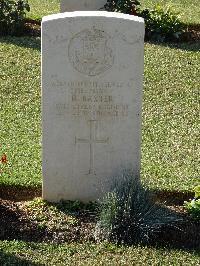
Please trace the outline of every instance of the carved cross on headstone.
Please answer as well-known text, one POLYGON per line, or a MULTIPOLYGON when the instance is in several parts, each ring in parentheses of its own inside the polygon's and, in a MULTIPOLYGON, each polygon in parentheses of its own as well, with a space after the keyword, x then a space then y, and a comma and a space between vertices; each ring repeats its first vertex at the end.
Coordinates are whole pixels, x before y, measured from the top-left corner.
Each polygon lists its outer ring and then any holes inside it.
POLYGON ((84 139, 75 137, 75 143, 84 143, 89 144, 90 158, 90 165, 88 174, 94 174, 95 176, 94 156, 94 150, 95 144, 102 143, 108 143, 109 139, 110 138, 102 139, 97 139, 96 132, 96 120, 90 120, 89 122, 90 130, 90 134, 88 139, 84 139))

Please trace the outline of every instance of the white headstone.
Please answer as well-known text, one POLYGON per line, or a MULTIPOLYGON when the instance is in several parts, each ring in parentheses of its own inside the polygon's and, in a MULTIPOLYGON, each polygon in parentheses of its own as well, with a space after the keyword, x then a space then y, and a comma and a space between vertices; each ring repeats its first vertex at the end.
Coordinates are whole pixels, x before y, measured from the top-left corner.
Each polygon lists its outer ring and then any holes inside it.
POLYGON ((61 0, 61 2, 60 6, 61 12, 72 11, 92 11, 99 10, 103 8, 107 1, 108 0, 61 0))
POLYGON ((131 170, 139 179, 140 165, 141 115, 143 71, 144 29, 144 22, 142 18, 118 13, 102 12, 91 12, 70 12, 44 17, 42 24, 42 102, 43 124, 43 198, 50 201, 69 200, 76 200, 87 201, 94 200, 102 196, 110 187, 114 179, 125 170, 131 170))

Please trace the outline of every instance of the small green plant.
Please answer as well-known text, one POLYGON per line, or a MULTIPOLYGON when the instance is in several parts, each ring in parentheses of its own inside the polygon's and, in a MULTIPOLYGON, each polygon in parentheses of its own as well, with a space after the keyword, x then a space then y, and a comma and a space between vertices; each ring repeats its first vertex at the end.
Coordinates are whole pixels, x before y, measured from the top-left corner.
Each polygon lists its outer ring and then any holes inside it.
POLYGON ((0 0, 0 35, 8 35, 6 34, 13 35, 20 35, 24 32, 24 28, 26 12, 30 12, 30 8, 27 0, 19 0, 15 1, 11 0, 0 0))
POLYGON ((184 204, 185 207, 188 212, 192 217, 196 219, 200 219, 200 186, 196 186, 194 189, 195 195, 194 199, 190 200, 189 202, 185 201, 184 204))
POLYGON ((199 185, 194 188, 195 196, 196 200, 198 198, 200 198, 200 185, 199 185))
POLYGON ((140 2, 136 0, 107 0, 105 7, 106 10, 109 11, 124 13, 132 15, 137 15, 143 17, 145 21, 146 31, 146 38, 150 39, 162 41, 170 40, 179 39, 180 36, 183 30, 183 26, 179 19, 178 14, 173 11, 170 7, 163 7, 159 4, 155 5, 154 9, 143 9, 145 10, 140 9, 140 2))
POLYGON ((115 186, 112 191, 107 194, 101 203, 99 222, 97 223, 95 235, 97 240, 101 240, 112 241, 119 244, 125 243, 123 244, 147 243, 153 240, 156 234, 161 231, 162 227, 168 225, 172 226, 173 222, 180 220, 173 212, 159 204, 154 203, 151 197, 150 192, 148 189, 142 187, 136 178, 130 173, 125 173, 120 180, 115 186))
POLYGON ((161 41, 165 41, 171 39, 178 39, 180 36, 183 30, 183 26, 179 18, 178 14, 173 12, 172 10, 169 6, 164 8, 159 4, 158 4, 152 9, 145 9, 141 11, 140 12, 140 16, 142 16, 145 20, 146 29, 146 33, 147 37, 153 39, 161 41))
POLYGON ((107 2, 104 7, 108 11, 114 12, 118 12, 128 14, 136 15, 137 13, 137 9, 140 4, 141 3, 137 0, 107 0, 107 2))

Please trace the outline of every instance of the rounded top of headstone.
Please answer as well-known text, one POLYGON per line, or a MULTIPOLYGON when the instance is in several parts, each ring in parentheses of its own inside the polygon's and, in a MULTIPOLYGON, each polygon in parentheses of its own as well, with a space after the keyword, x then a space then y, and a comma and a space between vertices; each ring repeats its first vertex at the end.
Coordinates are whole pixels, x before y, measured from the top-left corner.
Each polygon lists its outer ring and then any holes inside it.
POLYGON ((76 11, 72 12, 69 12, 54 14, 46 16, 45 15, 42 19, 42 22, 54 20, 67 18, 86 17, 99 17, 116 18, 130 20, 144 24, 144 19, 141 17, 136 16, 132 15, 115 12, 99 11, 76 11))

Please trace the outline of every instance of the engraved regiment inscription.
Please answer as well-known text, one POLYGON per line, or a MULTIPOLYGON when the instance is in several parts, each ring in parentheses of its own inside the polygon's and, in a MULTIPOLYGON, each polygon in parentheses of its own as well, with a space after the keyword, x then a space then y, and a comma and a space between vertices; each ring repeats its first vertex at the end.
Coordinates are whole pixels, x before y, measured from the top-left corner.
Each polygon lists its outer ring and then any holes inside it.
POLYGON ((94 145, 97 143, 108 143, 109 139, 110 138, 102 139, 97 139, 96 134, 96 122, 98 122, 94 120, 90 120, 89 123, 90 128, 89 139, 84 139, 75 137, 75 144, 80 143, 85 143, 90 145, 89 148, 90 156, 89 154, 90 161, 90 165, 88 174, 97 174, 95 173, 94 158, 94 145))
POLYGON ((103 31, 95 28, 87 29, 82 31, 74 36, 71 40, 68 49, 68 53, 69 59, 73 67, 79 72, 85 74, 89 76, 95 76, 100 74, 111 68, 114 62, 114 56, 112 46, 111 39, 109 35, 103 31))
POLYGON ((59 81, 54 78, 54 81, 51 83, 53 87, 56 87, 62 96, 63 101, 59 102, 55 103, 56 114, 59 116, 62 115, 67 114, 75 118, 79 118, 81 117, 88 121, 91 120, 114 119, 125 119, 129 116, 130 107, 129 103, 125 99, 123 95, 119 92, 123 90, 127 87, 132 87, 131 81, 127 82, 115 81, 90 81, 72 80, 67 82, 65 81, 59 81), (67 98, 67 103, 63 100, 67 98))

